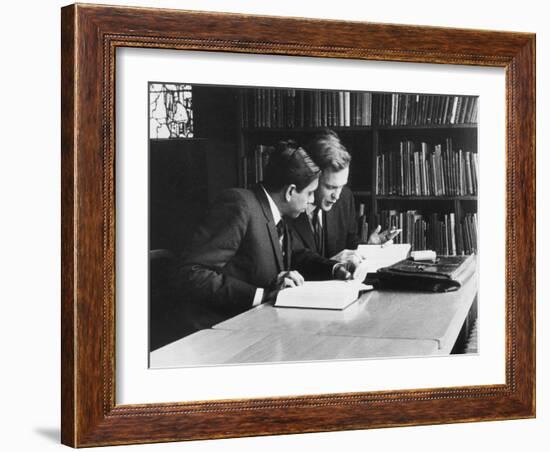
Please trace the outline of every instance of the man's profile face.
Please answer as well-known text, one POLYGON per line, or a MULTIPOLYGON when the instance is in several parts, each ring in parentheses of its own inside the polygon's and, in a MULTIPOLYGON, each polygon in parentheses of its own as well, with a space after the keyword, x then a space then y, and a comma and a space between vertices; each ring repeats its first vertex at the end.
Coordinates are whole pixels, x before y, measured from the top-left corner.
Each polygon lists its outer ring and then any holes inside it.
POLYGON ((315 205, 325 211, 329 211, 338 200, 341 194, 342 189, 348 183, 349 170, 349 166, 341 170, 336 171, 332 169, 324 169, 319 179, 318 187, 315 193, 315 205))
POLYGON ((286 213, 286 215, 292 218, 297 218, 301 213, 305 212, 308 206, 314 202, 314 195, 319 183, 319 178, 315 178, 312 182, 301 191, 293 190, 290 200, 288 204, 288 210, 286 213))

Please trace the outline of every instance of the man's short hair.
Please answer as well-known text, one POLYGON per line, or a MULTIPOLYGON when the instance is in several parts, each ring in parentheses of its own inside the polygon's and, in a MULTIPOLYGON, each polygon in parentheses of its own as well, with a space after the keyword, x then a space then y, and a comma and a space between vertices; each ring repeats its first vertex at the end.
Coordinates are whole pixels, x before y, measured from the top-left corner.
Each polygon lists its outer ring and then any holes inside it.
POLYGON ((316 136, 309 144, 306 148, 311 157, 321 170, 331 169, 335 171, 339 171, 348 167, 351 161, 351 156, 345 147, 341 142, 338 136, 334 131, 328 129, 316 136))
POLYGON ((291 139, 286 141, 280 141, 274 148, 271 153, 267 164, 264 171, 264 176, 263 185, 269 191, 276 192, 291 184, 296 186, 298 191, 301 191, 319 177, 320 173, 320 169, 304 149, 298 146, 296 142, 291 139))

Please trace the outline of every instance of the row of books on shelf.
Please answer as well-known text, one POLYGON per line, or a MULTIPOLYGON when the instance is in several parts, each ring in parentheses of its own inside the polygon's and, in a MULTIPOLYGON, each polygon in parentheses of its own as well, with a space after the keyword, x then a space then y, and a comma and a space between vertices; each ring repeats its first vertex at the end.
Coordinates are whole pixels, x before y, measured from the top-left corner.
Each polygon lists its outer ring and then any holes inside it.
POLYGON ((433 250, 439 255, 464 255, 476 253, 478 248, 477 237, 477 213, 466 213, 461 220, 457 223, 455 213, 431 213, 425 215, 416 210, 403 211, 391 210, 382 210, 376 216, 377 224, 381 224, 383 229, 395 227, 403 230, 394 240, 395 243, 411 243, 411 250, 422 250, 429 249, 433 250))
POLYGON ((379 124, 385 126, 431 125, 475 124, 477 122, 478 100, 476 96, 401 94, 390 93, 381 95, 379 124))
POLYGON ((244 91, 243 126, 247 128, 256 128, 260 127, 271 128, 345 127, 360 126, 370 126, 372 122, 372 94, 365 92, 333 91, 310 91, 291 89, 258 88, 244 91))
POLYGON ((400 142, 399 149, 383 152, 376 156, 376 176, 375 187, 377 195, 420 196, 459 196, 478 195, 478 153, 453 148, 452 140, 447 138, 444 144, 431 145, 422 141, 419 145, 409 140, 400 142))

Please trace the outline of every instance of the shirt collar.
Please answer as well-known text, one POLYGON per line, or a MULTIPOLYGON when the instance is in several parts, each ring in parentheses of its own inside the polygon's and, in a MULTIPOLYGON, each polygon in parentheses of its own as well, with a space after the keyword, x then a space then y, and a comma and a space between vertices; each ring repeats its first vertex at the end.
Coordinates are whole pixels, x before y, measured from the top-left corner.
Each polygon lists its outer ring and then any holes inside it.
POLYGON ((267 197, 268 201, 271 211, 275 225, 277 225, 282 218, 281 214, 278 207, 277 206, 272 198, 262 185, 262 188, 267 197))

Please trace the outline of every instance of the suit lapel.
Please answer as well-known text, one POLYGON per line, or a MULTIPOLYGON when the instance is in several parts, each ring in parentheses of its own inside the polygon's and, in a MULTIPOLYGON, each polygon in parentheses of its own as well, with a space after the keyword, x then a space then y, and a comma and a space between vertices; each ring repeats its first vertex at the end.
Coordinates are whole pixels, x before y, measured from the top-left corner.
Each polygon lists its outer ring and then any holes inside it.
POLYGON ((316 246, 314 237, 313 233, 307 214, 303 213, 295 220, 293 224, 296 232, 300 237, 304 243, 306 247, 312 250, 318 251, 316 246))
MULTIPOLYGON (((266 225, 267 231, 276 260, 278 269, 279 272, 284 270, 283 256, 276 229, 270 207, 269 202, 263 189, 261 186, 255 186, 253 190, 259 202, 266 220, 266 225)), ((286 256, 290 257, 288 251, 286 256)))
POLYGON ((326 253, 329 257, 333 254, 340 250, 333 250, 331 246, 327 246, 331 243, 328 239, 328 237, 333 238, 332 243, 338 236, 337 232, 338 226, 335 205, 331 210, 327 212, 323 212, 324 216, 323 220, 325 225, 324 232, 325 247, 326 253))

